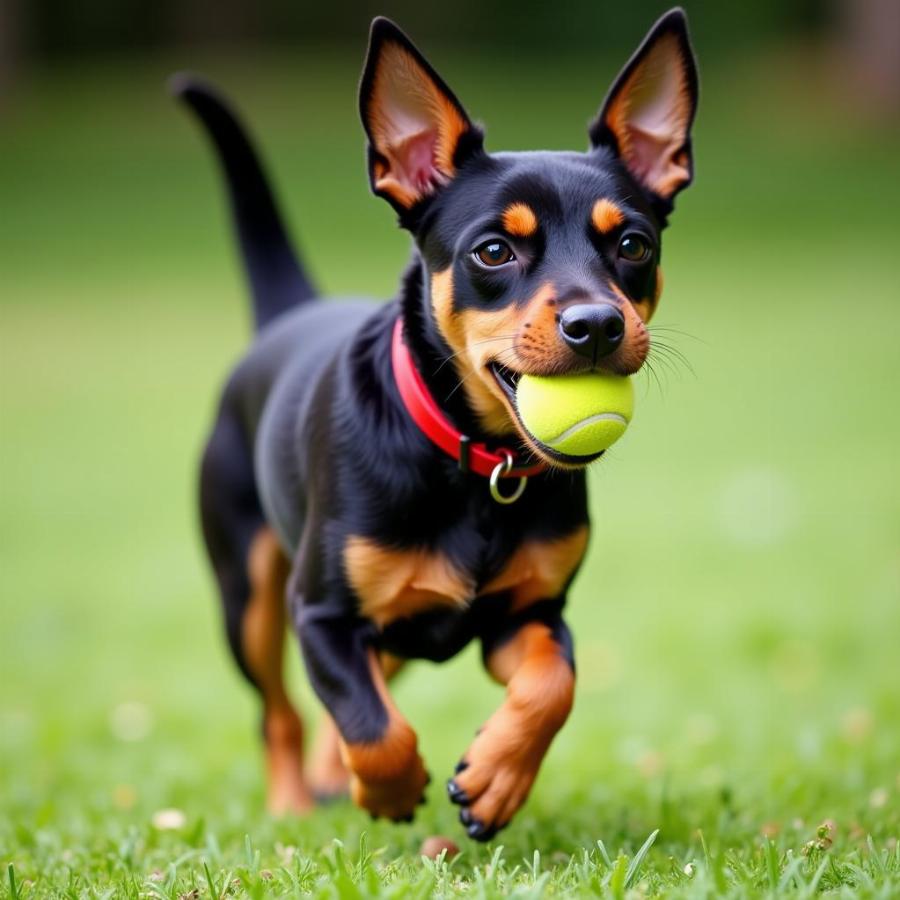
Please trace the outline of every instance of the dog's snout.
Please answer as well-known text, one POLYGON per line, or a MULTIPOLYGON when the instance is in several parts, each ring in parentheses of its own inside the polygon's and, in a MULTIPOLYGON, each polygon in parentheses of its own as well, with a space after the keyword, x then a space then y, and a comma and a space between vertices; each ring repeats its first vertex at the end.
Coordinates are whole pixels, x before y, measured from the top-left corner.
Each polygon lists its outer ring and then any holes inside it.
POLYGON ((625 319, 621 312, 614 306, 608 303, 599 304, 577 304, 569 307, 562 312, 559 324, 561 335, 568 346, 578 354, 591 360, 595 361, 610 354, 618 348, 625 335, 625 319))

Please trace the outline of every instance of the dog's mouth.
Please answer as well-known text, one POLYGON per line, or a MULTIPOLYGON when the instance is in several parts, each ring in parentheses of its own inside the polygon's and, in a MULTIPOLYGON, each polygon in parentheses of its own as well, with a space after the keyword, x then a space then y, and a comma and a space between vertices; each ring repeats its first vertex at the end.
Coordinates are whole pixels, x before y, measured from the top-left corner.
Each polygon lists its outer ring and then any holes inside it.
POLYGON ((581 468, 600 458, 605 451, 587 456, 577 456, 562 453, 546 445, 529 432, 522 421, 518 411, 517 398, 517 389, 522 373, 508 367, 496 361, 492 361, 486 366, 506 399, 510 414, 522 439, 535 455, 552 465, 561 468, 581 468))
POLYGON ((522 373, 516 371, 495 361, 491 361, 488 365, 488 368, 498 385, 504 393, 512 406, 515 410, 516 396, 516 390, 522 373))

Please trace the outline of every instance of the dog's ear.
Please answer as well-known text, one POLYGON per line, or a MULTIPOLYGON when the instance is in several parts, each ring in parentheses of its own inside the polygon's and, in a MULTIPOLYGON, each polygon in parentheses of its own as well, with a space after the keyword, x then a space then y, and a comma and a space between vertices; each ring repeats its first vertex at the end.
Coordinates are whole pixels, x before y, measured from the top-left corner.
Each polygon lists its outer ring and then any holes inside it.
POLYGON ((695 58, 689 40, 685 13, 679 8, 674 8, 658 20, 615 81, 589 131, 592 147, 609 147, 623 162, 631 174, 651 195, 664 215, 671 210, 673 197, 691 182, 693 174, 690 132, 697 104, 698 88, 695 58))
POLYGON ((379 17, 372 22, 368 53, 360 87, 360 115, 369 140, 368 154, 369 176, 373 191, 386 199, 402 214, 435 193, 453 177, 457 169, 471 154, 482 151, 482 133, 472 123, 456 97, 400 29, 389 20, 379 17))

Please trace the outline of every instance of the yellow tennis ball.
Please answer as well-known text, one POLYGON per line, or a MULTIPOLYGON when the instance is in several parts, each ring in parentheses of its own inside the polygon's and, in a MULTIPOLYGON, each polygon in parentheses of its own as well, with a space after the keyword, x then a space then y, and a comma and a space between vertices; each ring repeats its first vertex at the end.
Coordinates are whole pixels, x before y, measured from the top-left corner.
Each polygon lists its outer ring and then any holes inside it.
POLYGON ((630 377, 602 374, 586 374, 566 376, 542 376, 522 375, 517 385, 516 402, 520 420, 529 433, 545 446, 565 456, 582 457, 594 456, 609 447, 623 435, 632 418, 634 399, 632 383, 630 377))

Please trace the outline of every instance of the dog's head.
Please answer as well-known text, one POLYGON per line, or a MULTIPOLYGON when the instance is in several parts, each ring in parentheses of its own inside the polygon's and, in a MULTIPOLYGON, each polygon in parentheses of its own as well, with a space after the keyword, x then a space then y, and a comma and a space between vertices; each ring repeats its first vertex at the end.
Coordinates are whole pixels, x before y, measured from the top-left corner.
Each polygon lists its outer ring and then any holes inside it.
POLYGON ((697 76, 683 11, 676 9, 659 19, 618 77, 589 129, 590 149, 586 152, 486 153, 481 130, 474 125, 453 93, 401 31, 387 19, 375 19, 360 91, 361 116, 368 138, 369 175, 374 192, 388 200, 416 240, 426 276, 416 327, 435 350, 434 359, 451 359, 470 408, 487 434, 501 435, 516 431, 533 453, 544 456, 519 423, 514 400, 516 380, 523 373, 546 375, 599 371, 630 375, 642 367, 650 347, 646 324, 656 309, 661 291, 660 236, 675 196, 692 178, 690 131, 697 101, 697 76))

